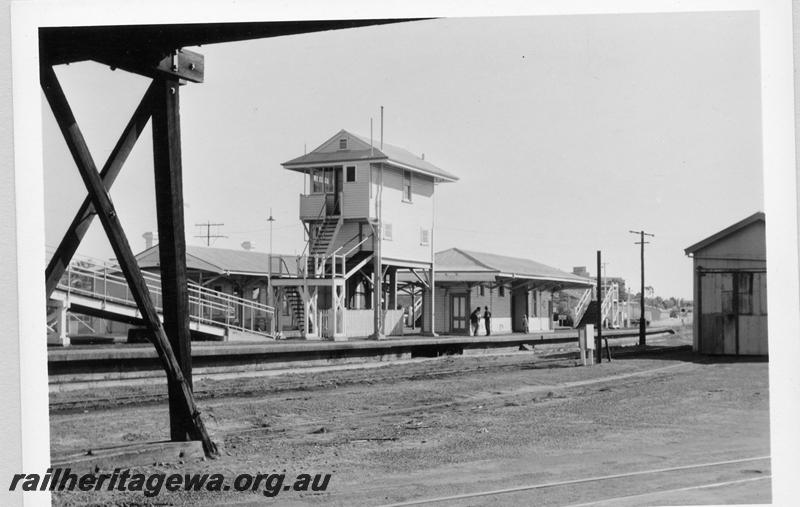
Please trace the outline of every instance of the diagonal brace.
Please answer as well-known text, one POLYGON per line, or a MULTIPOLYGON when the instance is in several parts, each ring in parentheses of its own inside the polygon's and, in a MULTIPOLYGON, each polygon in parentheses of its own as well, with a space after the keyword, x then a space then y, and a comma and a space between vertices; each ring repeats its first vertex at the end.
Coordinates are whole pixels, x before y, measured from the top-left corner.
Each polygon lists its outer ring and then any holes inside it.
POLYGON ((54 71, 51 65, 41 65, 40 70, 40 83, 79 171, 111 245, 135 300, 149 330, 153 335, 155 347, 169 380, 179 386, 182 393, 181 401, 186 412, 190 414, 193 423, 190 434, 191 439, 201 440, 206 454, 210 456, 218 455, 216 445, 211 440, 202 421, 191 390, 180 368, 159 318, 144 279, 122 228, 107 190, 104 186, 85 141, 54 71))
MULTIPOLYGON (((152 82, 122 133, 107 160, 100 173, 104 187, 110 190, 140 134, 148 122, 151 116, 152 103, 156 84, 152 82)), ((59 245, 54 255, 46 269, 46 292, 48 299, 56 287, 90 226, 96 212, 91 199, 88 195, 84 200, 59 245)))

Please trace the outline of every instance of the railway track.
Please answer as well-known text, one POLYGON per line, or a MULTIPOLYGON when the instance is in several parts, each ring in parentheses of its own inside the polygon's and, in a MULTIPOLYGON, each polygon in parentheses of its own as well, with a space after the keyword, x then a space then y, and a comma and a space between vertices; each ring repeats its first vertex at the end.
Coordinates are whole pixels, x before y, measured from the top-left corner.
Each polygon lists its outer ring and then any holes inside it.
MULTIPOLYGON (((523 493, 531 493, 537 490, 551 490, 565 489, 602 484, 607 488, 615 483, 630 484, 632 479, 639 481, 670 478, 677 475, 677 480, 692 483, 684 486, 661 488, 654 487, 651 491, 613 497, 597 495, 597 499, 589 502, 573 503, 565 507, 586 507, 592 505, 618 505, 622 502, 635 502, 654 497, 699 489, 726 487, 771 479, 771 475, 760 468, 753 469, 752 464, 763 463, 762 468, 769 469, 770 455, 675 466, 580 478, 561 481, 527 484, 517 486, 477 491, 466 493, 387 504, 381 507, 402 507, 423 505, 460 503, 464 501, 508 496, 523 493), (708 480, 709 477, 730 477, 726 480, 708 480), (757 475, 743 478, 737 478, 742 473, 757 475), (745 469, 740 465, 748 465, 745 469), (693 476, 700 480, 692 480, 693 476)), ((626 489, 623 485, 617 491, 626 489)))

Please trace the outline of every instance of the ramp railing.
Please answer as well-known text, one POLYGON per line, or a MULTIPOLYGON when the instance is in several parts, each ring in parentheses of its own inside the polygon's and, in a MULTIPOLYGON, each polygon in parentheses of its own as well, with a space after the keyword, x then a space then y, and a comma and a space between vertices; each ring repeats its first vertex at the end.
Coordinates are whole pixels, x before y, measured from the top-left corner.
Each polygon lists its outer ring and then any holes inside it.
MULTIPOLYGON (((190 281, 187 286, 191 321, 213 326, 271 337, 275 334, 275 314, 274 307, 221 292, 212 290, 190 281)), ((136 308, 136 303, 126 281, 118 265, 82 256, 76 256, 68 266, 56 289, 65 293, 68 297, 73 294, 84 296, 98 301, 136 308)), ((163 299, 160 276, 144 271, 142 273, 154 304, 159 313, 163 311, 163 299)), ((111 311, 110 307, 106 307, 106 311, 111 311)))

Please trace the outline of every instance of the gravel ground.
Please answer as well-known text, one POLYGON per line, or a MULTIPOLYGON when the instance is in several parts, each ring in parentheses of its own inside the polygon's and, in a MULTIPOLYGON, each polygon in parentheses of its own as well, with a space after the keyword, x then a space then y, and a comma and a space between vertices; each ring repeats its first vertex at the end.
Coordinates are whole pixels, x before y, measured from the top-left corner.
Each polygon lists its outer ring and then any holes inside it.
MULTIPOLYGON (((207 393, 199 403, 207 425, 222 450, 217 460, 161 464, 140 469, 147 472, 178 472, 221 473, 231 478, 240 473, 332 473, 327 492, 285 492, 270 500, 260 492, 164 493, 153 499, 126 493, 65 493, 54 495, 54 503, 67 505, 90 503, 193 505, 244 503, 373 505, 711 462, 769 455, 767 362, 740 360, 713 360, 689 353, 623 358, 591 368, 575 367, 572 360, 541 362, 527 352, 503 356, 450 357, 373 369, 290 374, 278 377, 198 382, 196 388, 207 393)), ((769 460, 756 462, 607 480, 565 487, 532 489, 511 494, 457 500, 446 505, 562 505, 629 496, 626 506, 670 502, 685 503, 770 502, 769 479, 723 487, 673 491, 690 486, 755 478, 769 474, 769 460)), ((51 443, 54 455, 124 443, 167 439, 168 420, 163 401, 117 407, 104 401, 51 414, 51 443)), ((137 394, 150 387, 109 389, 85 398, 137 394)), ((54 404, 82 393, 53 393, 54 404)))

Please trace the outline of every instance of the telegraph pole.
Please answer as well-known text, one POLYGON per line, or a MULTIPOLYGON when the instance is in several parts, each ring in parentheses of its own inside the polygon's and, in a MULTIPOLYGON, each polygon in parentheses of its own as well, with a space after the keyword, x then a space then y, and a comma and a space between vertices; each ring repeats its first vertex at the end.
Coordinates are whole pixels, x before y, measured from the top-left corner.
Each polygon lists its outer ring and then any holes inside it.
POLYGON ((645 275, 644 252, 644 245, 650 242, 645 242, 645 236, 654 237, 654 234, 647 233, 643 230, 637 231, 632 231, 631 229, 630 233, 637 234, 640 236, 640 241, 634 244, 641 244, 641 281, 640 304, 639 335, 639 344, 642 348, 646 345, 645 330, 646 325, 645 312, 645 275))
POLYGON ((195 226, 200 227, 205 227, 206 231, 205 235, 196 235, 193 237, 200 238, 205 238, 208 246, 210 247, 211 239, 223 238, 227 238, 227 236, 215 234, 213 236, 210 231, 212 227, 220 227, 225 225, 222 223, 213 223, 207 222, 205 223, 195 224, 195 226))

